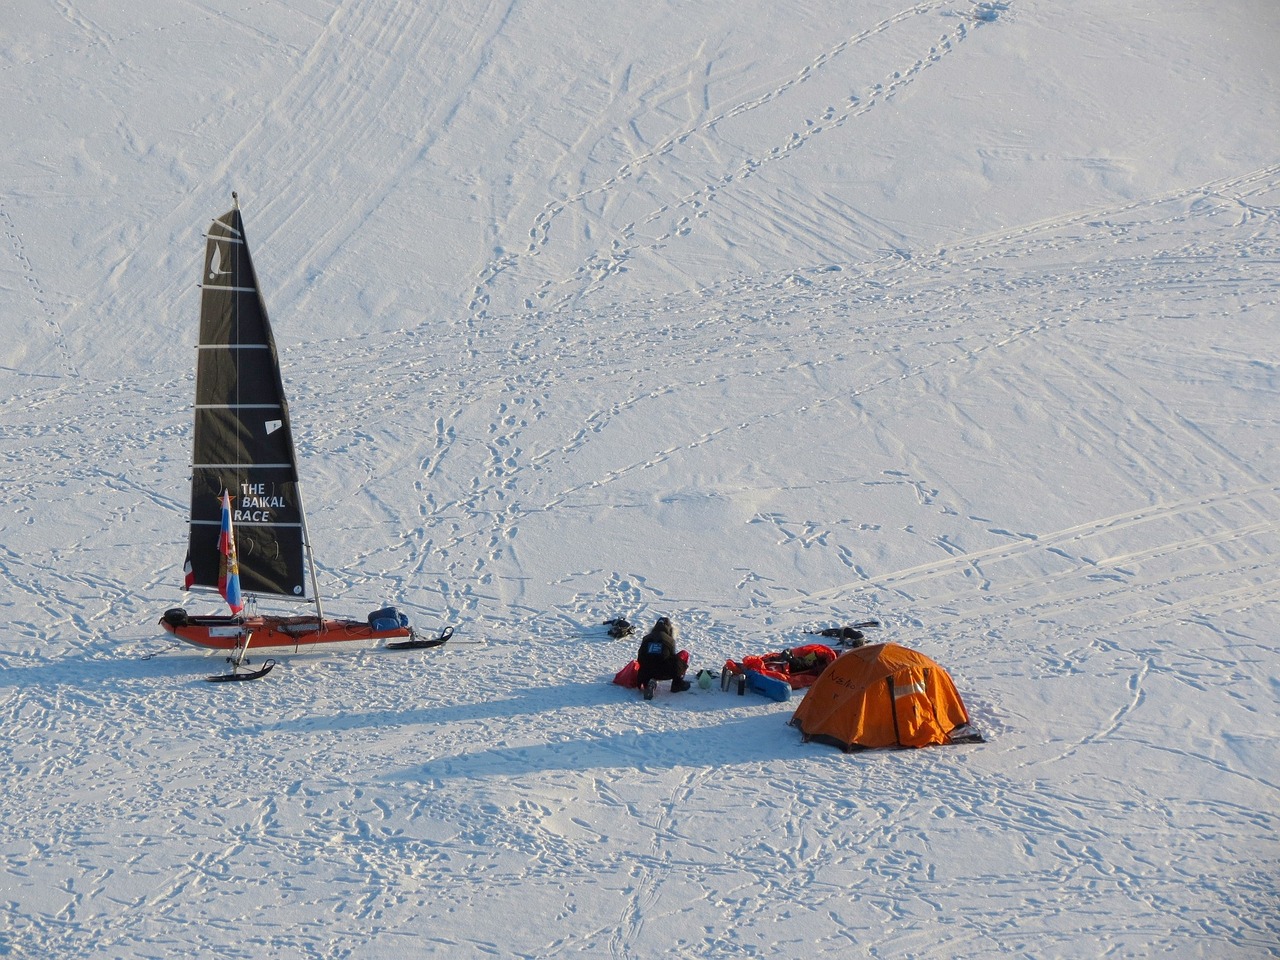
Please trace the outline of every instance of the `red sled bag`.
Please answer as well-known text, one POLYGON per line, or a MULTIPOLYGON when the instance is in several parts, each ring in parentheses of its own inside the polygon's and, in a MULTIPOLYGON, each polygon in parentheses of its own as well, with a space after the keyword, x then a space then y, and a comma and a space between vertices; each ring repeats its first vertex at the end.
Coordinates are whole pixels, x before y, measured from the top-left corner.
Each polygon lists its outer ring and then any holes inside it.
POLYGON ((638 687, 639 665, 638 661, 633 660, 616 674, 612 683, 625 687, 632 688, 638 687))

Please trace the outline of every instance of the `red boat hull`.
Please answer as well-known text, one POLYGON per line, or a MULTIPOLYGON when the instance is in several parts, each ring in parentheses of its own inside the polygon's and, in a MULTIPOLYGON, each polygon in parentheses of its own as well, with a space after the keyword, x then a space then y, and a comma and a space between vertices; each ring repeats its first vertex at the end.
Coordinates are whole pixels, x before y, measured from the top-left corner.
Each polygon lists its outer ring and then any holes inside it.
POLYGON ((322 621, 314 616, 285 617, 281 616, 197 616, 171 617, 167 614, 159 622, 168 633, 188 643, 207 649, 232 651, 243 645, 246 634, 251 634, 248 646, 252 649, 271 647, 293 647, 348 642, 408 638, 414 634, 408 625, 385 630, 377 630, 365 621, 326 618, 322 621))

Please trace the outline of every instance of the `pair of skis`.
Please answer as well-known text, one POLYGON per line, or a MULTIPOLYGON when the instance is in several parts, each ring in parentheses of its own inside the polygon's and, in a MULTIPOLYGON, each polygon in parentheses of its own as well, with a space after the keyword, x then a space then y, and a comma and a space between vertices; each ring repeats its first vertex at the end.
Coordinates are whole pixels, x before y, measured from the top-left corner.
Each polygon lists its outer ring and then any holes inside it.
POLYGON ((877 620, 871 619, 857 622, 848 626, 833 628, 826 628, 816 631, 807 631, 808 634, 835 640, 837 646, 848 647, 855 647, 863 645, 864 641, 862 630, 878 627, 882 624, 877 620))

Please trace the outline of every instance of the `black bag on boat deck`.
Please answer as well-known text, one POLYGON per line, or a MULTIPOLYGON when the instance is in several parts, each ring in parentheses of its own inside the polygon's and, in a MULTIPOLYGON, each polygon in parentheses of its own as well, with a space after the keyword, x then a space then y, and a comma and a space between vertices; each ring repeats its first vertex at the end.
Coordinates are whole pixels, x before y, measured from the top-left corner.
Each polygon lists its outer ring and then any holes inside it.
POLYGON ((386 631, 409 626, 409 616, 399 612, 396 607, 386 607, 372 612, 368 616, 369 625, 376 631, 386 631))
POLYGON ((189 617, 185 608, 179 607, 167 609, 162 619, 166 622, 175 627, 186 627, 189 623, 189 617))

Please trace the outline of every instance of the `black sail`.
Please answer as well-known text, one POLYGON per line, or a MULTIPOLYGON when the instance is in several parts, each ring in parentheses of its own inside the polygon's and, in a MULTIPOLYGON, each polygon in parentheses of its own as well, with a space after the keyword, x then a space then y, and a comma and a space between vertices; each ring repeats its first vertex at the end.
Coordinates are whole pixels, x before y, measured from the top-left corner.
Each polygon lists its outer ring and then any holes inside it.
POLYGON ((244 592, 306 598, 303 521, 297 485, 296 458, 275 343, 245 237, 238 206, 215 220, 208 231, 203 273, 196 385, 188 585, 216 588, 218 583, 221 498, 224 489, 231 494, 241 585, 244 592))

